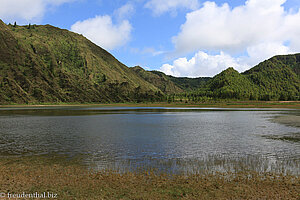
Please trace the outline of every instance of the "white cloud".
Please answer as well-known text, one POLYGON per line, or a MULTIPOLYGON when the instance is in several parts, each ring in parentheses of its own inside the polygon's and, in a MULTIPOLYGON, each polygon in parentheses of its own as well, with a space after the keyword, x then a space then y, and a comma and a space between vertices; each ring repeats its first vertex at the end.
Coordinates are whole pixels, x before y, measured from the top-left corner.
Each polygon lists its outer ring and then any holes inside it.
POLYGON ((164 72, 178 76, 212 76, 220 72, 228 67, 234 67, 240 72, 256 65, 260 62, 275 55, 280 55, 292 53, 300 51, 300 10, 296 10, 286 11, 283 6, 286 0, 247 0, 244 5, 232 8, 228 4, 218 5, 214 2, 205 2, 201 8, 191 12, 186 15, 186 22, 181 26, 181 30, 177 36, 173 37, 173 41, 177 54, 199 51, 192 59, 188 60, 185 57, 175 60, 172 65, 166 64, 160 68, 164 72), (218 55, 207 55, 202 50, 222 52, 218 55), (244 55, 237 57, 231 55, 239 55, 244 55))
POLYGON ((101 47, 110 50, 114 49, 121 46, 125 44, 129 41, 132 27, 128 20, 123 20, 117 24, 113 24, 111 16, 106 15, 104 16, 98 16, 82 21, 77 22, 71 27, 71 31, 76 32, 82 34, 90 40, 101 47))
POLYGON ((134 8, 133 4, 129 3, 126 4, 116 10, 115 11, 114 13, 117 18, 118 19, 120 20, 128 18, 135 12, 135 8, 134 8))
POLYGON ((17 21, 21 23, 30 22, 36 22, 40 21, 49 7, 58 6, 64 3, 66 3, 74 1, 75 0, 21 0, 23 1, 17 0, 1 0, 0 3, 0 18, 4 20, 5 21, 11 21, 9 22, 17 21))
POLYGON ((6 20, 10 21, 11 20, 16 21, 20 20, 25 21, 23 20, 28 21, 33 20, 33 19, 42 17, 45 10, 44 3, 43 1, 39 0, 25 0, 21 1, 17 0, 1 0, 0 5, 0 18, 6 21, 6 20))
POLYGON ((256 65, 260 62, 265 60, 275 55, 283 55, 287 54, 294 53, 289 47, 279 43, 261 43, 257 45, 249 46, 247 49, 248 57, 244 58, 245 62, 252 66, 256 65))
POLYGON ((290 42, 290 48, 294 51, 298 51, 299 53, 300 47, 300 36, 299 38, 300 32, 300 8, 297 13, 285 16, 285 23, 283 29, 286 30, 285 33, 287 35, 288 39, 285 39, 290 42))
POLYGON ((236 7, 231 9, 227 3, 220 6, 213 2, 205 2, 203 7, 186 15, 186 21, 181 27, 181 31, 173 40, 177 50, 189 52, 199 49, 214 50, 221 50, 225 51, 236 52, 245 50, 248 46, 263 42, 271 42, 278 41, 282 42, 291 39, 291 32, 294 32, 295 28, 300 29, 300 24, 295 21, 299 20, 299 16, 285 12, 282 4, 287 0, 247 0, 245 5, 236 7), (292 25, 288 26, 287 19, 292 25))
POLYGON ((59 5, 65 3, 67 3, 72 2, 77 0, 44 0, 44 2, 48 3, 46 4, 55 5, 59 5))
POLYGON ((232 56, 221 51, 219 55, 210 55, 201 51, 197 53, 189 60, 185 57, 174 60, 172 65, 168 64, 165 64, 159 69, 169 75, 177 76, 198 77, 204 77, 209 76, 211 77, 219 73, 229 67, 233 67, 240 72, 242 72, 256 65, 265 60, 270 58, 275 55, 283 55, 287 54, 294 53, 289 47, 279 43, 260 43, 260 44, 247 47, 247 56, 232 57, 232 56))
POLYGON ((174 13, 178 8, 182 8, 194 10, 198 8, 199 7, 199 3, 198 0, 149 0, 145 5, 145 7, 151 9, 155 15, 160 15, 166 12, 168 12, 170 11, 174 13))
POLYGON ((189 61, 186 57, 180 58, 175 60, 172 65, 168 64, 165 64, 159 69, 169 75, 177 76, 198 77, 214 76, 221 71, 229 67, 233 67, 239 71, 243 71, 249 68, 249 66, 241 61, 240 59, 236 59, 225 53, 221 52, 217 55, 209 55, 205 52, 199 51, 189 61))
POLYGON ((149 47, 151 48, 145 48, 142 52, 142 53, 147 54, 151 54, 153 56, 157 56, 165 53, 165 51, 160 50, 156 50, 156 49, 149 47))
POLYGON ((201 49, 210 50, 218 50, 230 52, 239 52, 244 51, 250 46, 259 44, 263 42, 271 42, 283 43, 287 41, 290 41, 294 48, 300 49, 300 40, 297 36, 300 32, 300 11, 294 14, 285 11, 283 5, 287 0, 248 0, 244 5, 236 7, 232 9, 227 3, 220 6, 213 2, 205 2, 201 8, 186 15, 186 21, 181 27, 181 31, 173 40, 177 51, 182 52, 189 52, 201 49))
POLYGON ((165 53, 165 51, 159 50, 154 49, 156 48, 150 47, 146 47, 142 49, 136 48, 131 48, 131 52, 135 54, 150 54, 152 56, 157 56, 165 53))

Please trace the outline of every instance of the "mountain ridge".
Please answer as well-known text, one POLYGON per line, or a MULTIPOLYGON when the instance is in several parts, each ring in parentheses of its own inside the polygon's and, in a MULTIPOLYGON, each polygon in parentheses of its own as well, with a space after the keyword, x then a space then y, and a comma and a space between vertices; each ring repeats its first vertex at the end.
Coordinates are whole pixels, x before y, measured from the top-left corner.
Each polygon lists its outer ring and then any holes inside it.
POLYGON ((242 73, 240 73, 232 68, 228 68, 215 76, 211 79, 202 87, 196 89, 187 95, 192 96, 196 99, 200 97, 208 97, 218 99, 228 99, 251 100, 262 100, 266 101, 275 100, 300 100, 300 77, 298 73, 300 68, 300 54, 292 54, 290 55, 283 55, 275 56, 262 62, 250 69, 242 73))
POLYGON ((12 102, 16 103, 43 102, 117 102, 140 101, 150 99, 157 99, 161 98, 163 93, 157 88, 143 79, 133 73, 128 67, 121 63, 105 50, 92 43, 81 35, 48 25, 42 26, 13 26, 5 25, 1 20, 0 24, 1 40, 0 53, 1 53, 0 62, 0 71, 1 75, 0 84, 0 88, 1 94, 0 103, 7 103, 12 102))
POLYGON ((242 73, 238 72, 232 68, 228 68, 212 78, 208 77, 191 78, 170 76, 158 71, 147 71, 138 66, 129 68, 120 62, 111 54, 93 43, 81 35, 49 25, 36 25, 20 26, 6 25, 0 20, 0 104, 19 103, 44 103, 67 102, 90 103, 158 101, 175 100, 175 96, 184 97, 190 99, 202 99, 206 97, 214 99, 270 100, 300 100, 300 54, 284 55, 275 56, 242 73))

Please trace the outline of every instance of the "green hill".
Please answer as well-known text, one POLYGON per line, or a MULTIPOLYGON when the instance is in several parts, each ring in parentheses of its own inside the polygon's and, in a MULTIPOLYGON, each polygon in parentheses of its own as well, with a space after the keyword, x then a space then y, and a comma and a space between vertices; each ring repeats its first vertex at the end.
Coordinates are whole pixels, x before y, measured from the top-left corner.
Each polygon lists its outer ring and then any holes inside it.
POLYGON ((27 103, 50 102, 121 102, 151 100, 160 99, 163 93, 157 88, 137 75, 131 70, 117 60, 109 53, 91 42, 81 35, 57 28, 49 25, 41 26, 32 25, 30 26, 17 26, 7 25, 0 21, 0 103, 27 103))
POLYGON ((189 78, 187 77, 176 77, 164 74, 163 72, 157 71, 149 71, 152 73, 156 74, 165 79, 167 79, 171 81, 178 87, 185 91, 191 91, 202 87, 212 78, 208 77, 189 78))
POLYGON ((281 63, 290 67, 298 76, 299 78, 300 76, 300 52, 299 54, 289 55, 285 55, 275 56, 269 60, 273 61, 277 61, 276 60, 281 62, 281 63))
POLYGON ((110 54, 81 35, 48 25, 42 26, 33 25, 23 26, 6 25, 0 19, 0 104, 17 103, 25 103, 84 102, 88 103, 123 102, 158 101, 165 100, 172 101, 179 97, 181 101, 186 100, 228 99, 259 100, 300 100, 300 54, 280 56, 276 56, 263 62, 249 70, 240 74, 231 67, 212 78, 207 77, 191 78, 170 76, 158 71, 147 71, 139 67, 129 68, 121 63, 110 54))
POLYGON ((215 76, 212 80, 208 82, 207 86, 209 90, 208 90, 214 98, 215 97, 222 98, 226 98, 233 99, 231 98, 242 99, 253 99, 255 94, 257 90, 258 89, 256 85, 249 80, 246 76, 244 76, 237 71, 232 68, 228 68, 219 74, 215 76))
POLYGON ((130 68, 133 71, 139 76, 148 82, 152 84, 161 90, 163 93, 168 94, 173 94, 183 92, 184 90, 177 86, 173 81, 169 80, 169 79, 165 74, 161 72, 164 75, 157 74, 152 71, 147 71, 142 68, 138 66, 130 68))
POLYGON ((194 97, 197 96, 205 96, 214 98, 229 99, 252 100, 300 100, 300 78, 299 74, 300 64, 300 54, 296 54, 294 55, 276 56, 259 64, 247 71, 241 74, 232 68, 228 68, 208 81, 204 86, 189 93, 189 95, 194 97))
POLYGON ((300 69, 300 54, 293 55, 277 56, 265 61, 245 72, 242 74, 258 86, 258 98, 262 100, 295 100, 299 99, 300 93, 300 77, 299 73, 300 69))

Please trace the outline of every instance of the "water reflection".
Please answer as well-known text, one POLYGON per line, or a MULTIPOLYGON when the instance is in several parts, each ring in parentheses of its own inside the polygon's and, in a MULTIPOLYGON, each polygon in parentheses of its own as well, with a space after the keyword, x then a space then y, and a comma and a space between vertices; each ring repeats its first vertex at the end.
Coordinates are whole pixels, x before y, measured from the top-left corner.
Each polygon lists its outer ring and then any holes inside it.
POLYGON ((166 172, 200 172, 204 170, 221 171, 250 169, 260 171, 280 171, 300 174, 300 143, 296 141, 292 142, 273 138, 273 136, 283 137, 287 134, 299 135, 299 128, 287 126, 270 121, 274 116, 289 115, 299 115, 299 111, 294 110, 266 109, 214 109, 136 108, 112 108, 68 107, 67 108, 23 109, 0 109, 0 155, 23 155, 60 154, 71 156, 83 156, 86 164, 96 169, 106 169, 131 170, 155 168, 166 172))

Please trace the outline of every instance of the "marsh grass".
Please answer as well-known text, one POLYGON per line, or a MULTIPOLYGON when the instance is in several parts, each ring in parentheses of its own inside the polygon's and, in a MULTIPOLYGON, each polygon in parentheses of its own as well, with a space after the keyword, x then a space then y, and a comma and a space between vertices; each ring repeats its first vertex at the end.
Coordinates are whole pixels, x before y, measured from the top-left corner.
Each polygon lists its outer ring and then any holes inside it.
POLYGON ((260 174, 271 173, 289 175, 300 175, 300 166, 299 159, 287 158, 282 158, 274 156, 272 157, 267 157, 256 155, 238 156, 218 155, 207 155, 200 159, 156 159, 152 158, 144 159, 115 160, 111 162, 105 162, 102 160, 84 158, 84 163, 90 170, 101 171, 109 169, 119 173, 134 172, 143 173, 141 172, 150 171, 157 174, 173 174, 181 175, 202 174, 211 173, 209 174, 220 173, 230 173, 234 174, 246 171, 254 171, 260 174))
POLYGON ((77 160, 66 160, 62 158, 34 157, 22 157, 17 158, 2 158, 0 162, 0 191, 6 193, 8 192, 15 193, 53 192, 58 194, 58 199, 164 199, 299 199, 300 191, 300 178, 296 176, 270 173, 259 173, 252 171, 213 173, 179 174, 166 174, 162 173, 158 174, 150 170, 142 172, 128 172, 120 173, 111 170, 99 171, 89 170, 84 166, 79 164, 77 160))
POLYGON ((300 133, 293 133, 289 134, 283 135, 278 135, 262 136, 268 139, 279 140, 281 140, 295 143, 299 143, 300 141, 300 133))

